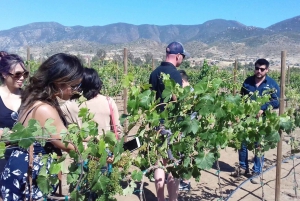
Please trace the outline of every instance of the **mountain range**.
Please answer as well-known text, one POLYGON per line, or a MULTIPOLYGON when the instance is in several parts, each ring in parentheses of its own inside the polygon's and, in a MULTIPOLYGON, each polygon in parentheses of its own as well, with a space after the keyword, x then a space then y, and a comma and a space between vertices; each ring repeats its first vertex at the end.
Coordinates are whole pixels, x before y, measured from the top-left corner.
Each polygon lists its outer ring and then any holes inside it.
POLYGON ((84 26, 64 26, 55 22, 38 22, 0 31, 0 49, 23 54, 27 46, 31 46, 31 51, 34 57, 52 54, 61 51, 76 53, 93 55, 99 49, 103 49, 112 54, 119 54, 123 47, 128 47, 135 56, 141 56, 147 52, 151 53, 157 57, 161 57, 164 53, 164 48, 169 42, 176 41, 182 42, 194 58, 211 57, 219 58, 252 57, 267 57, 271 58, 280 55, 280 50, 287 50, 289 54, 294 60, 298 60, 300 53, 300 16, 282 21, 265 28, 261 28, 252 26, 247 26, 236 21, 219 19, 211 20, 199 25, 168 25, 162 26, 145 24, 143 25, 135 25, 123 23, 118 23, 102 26, 82 27, 84 26))

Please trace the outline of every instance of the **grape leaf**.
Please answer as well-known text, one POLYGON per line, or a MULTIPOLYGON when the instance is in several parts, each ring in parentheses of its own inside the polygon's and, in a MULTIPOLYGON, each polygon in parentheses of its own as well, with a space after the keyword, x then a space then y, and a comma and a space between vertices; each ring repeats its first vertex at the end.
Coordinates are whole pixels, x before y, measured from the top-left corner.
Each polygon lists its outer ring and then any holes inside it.
POLYGON ((215 160, 214 158, 214 154, 209 152, 207 153, 199 153, 195 160, 197 167, 201 169, 207 170, 211 168, 215 160))
POLYGON ((37 182, 37 184, 39 188, 44 194, 48 194, 50 189, 50 184, 48 182, 48 178, 44 176, 40 175, 38 175, 37 182))
POLYGON ((137 181, 140 182, 141 181, 143 176, 143 172, 141 171, 134 170, 132 173, 132 179, 137 181))

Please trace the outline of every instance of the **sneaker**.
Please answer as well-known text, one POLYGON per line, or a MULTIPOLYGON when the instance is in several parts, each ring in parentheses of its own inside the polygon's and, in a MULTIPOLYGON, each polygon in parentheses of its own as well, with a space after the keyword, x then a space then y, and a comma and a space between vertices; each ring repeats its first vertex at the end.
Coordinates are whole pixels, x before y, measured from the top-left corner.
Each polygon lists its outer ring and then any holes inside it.
POLYGON ((234 172, 231 173, 231 176, 236 177, 240 177, 242 175, 247 175, 249 172, 248 168, 247 170, 239 166, 237 167, 236 167, 234 172))
POLYGON ((250 180, 252 184, 259 184, 260 182, 260 176, 259 178, 260 173, 255 173, 255 171, 252 175, 251 179, 250 180))
POLYGON ((191 187, 190 182, 187 183, 182 181, 181 179, 179 186, 179 190, 182 191, 190 191, 191 187))

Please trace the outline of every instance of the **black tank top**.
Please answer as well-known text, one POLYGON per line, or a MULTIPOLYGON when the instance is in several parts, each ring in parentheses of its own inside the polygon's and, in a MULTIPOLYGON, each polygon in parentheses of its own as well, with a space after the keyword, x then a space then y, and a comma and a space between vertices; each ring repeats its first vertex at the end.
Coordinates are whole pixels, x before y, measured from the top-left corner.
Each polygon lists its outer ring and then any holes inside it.
POLYGON ((16 121, 17 120, 14 120, 11 116, 11 115, 14 111, 6 107, 3 101, 1 95, 0 98, 0 128, 2 128, 6 127, 10 129, 12 129, 12 128, 14 125, 16 121))

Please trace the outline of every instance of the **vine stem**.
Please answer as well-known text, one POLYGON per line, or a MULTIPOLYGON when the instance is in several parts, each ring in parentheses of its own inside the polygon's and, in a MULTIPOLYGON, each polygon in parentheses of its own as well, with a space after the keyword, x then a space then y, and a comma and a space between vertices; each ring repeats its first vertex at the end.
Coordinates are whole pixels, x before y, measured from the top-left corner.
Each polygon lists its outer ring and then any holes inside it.
POLYGON ((262 201, 265 201, 264 196, 264 190, 263 175, 263 170, 262 172, 263 168, 263 164, 262 166, 263 163, 262 158, 263 154, 259 154, 262 156, 260 156, 261 170, 259 175, 260 179, 260 181, 262 189, 262 201))
POLYGON ((295 159, 295 157, 294 153, 292 156, 293 161, 293 165, 294 179, 294 189, 296 198, 298 198, 297 192, 298 184, 296 178, 295 162, 294 157, 295 159))
POLYGON ((217 160, 217 165, 218 173, 217 171, 218 177, 218 181, 220 194, 221 198, 219 199, 224 200, 223 195, 221 183, 220 172, 219 160, 217 160))
POLYGON ((150 112, 151 112, 157 108, 158 107, 162 105, 168 105, 170 103, 175 103, 178 101, 170 101, 167 103, 161 103, 156 105, 155 107, 150 110, 150 112))

